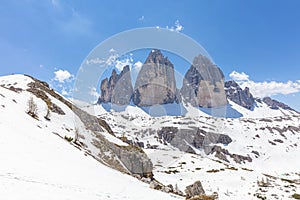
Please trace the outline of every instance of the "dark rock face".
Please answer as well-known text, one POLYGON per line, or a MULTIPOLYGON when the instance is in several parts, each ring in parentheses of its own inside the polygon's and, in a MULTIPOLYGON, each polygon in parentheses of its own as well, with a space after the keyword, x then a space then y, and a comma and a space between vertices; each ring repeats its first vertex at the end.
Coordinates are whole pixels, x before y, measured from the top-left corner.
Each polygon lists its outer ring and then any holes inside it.
POLYGON ((49 88, 49 85, 44 82, 38 80, 31 77, 34 81, 34 82, 29 83, 28 86, 29 87, 27 90, 27 91, 32 93, 33 94, 37 97, 43 100, 47 105, 49 110, 60 115, 65 115, 65 112, 57 105, 51 101, 51 100, 43 89, 45 86, 45 88, 49 88))
POLYGON ((276 100, 272 99, 269 97, 264 97, 262 101, 268 105, 271 109, 275 109, 276 110, 280 108, 284 109, 285 110, 289 110, 297 112, 298 111, 296 111, 287 105, 283 103, 276 100))
POLYGON ((195 57, 192 65, 185 75, 181 92, 182 98, 189 102, 194 106, 207 107, 214 107, 226 105, 227 101, 224 89, 224 77, 223 72, 206 57, 201 55, 195 57))
POLYGON ((150 106, 160 104, 165 104, 172 103, 177 100, 176 95, 177 91, 174 73, 174 67, 172 63, 168 59, 168 58, 163 56, 160 50, 152 50, 149 55, 142 67, 139 73, 135 84, 133 97, 133 101, 135 105, 140 106, 150 106))
POLYGON ((207 132, 201 129, 179 129, 176 127, 163 127, 162 129, 158 130, 157 135, 158 133, 158 138, 164 140, 162 141, 170 143, 172 146, 176 147, 182 151, 190 153, 195 153, 195 151, 190 147, 192 146, 196 148, 197 149, 204 149, 205 153, 210 153, 211 149, 211 144, 223 144, 227 145, 232 142, 232 140, 229 136, 222 134, 213 133, 207 132))
POLYGON ((248 87, 246 87, 243 91, 242 89, 234 80, 225 82, 225 91, 227 98, 241 106, 250 110, 254 108, 253 107, 255 102, 255 100, 250 92, 248 87))
POLYGON ((98 103, 106 103, 110 102, 114 104, 123 105, 128 105, 130 102, 133 93, 133 89, 131 79, 129 66, 125 66, 119 75, 115 70, 113 70, 110 78, 105 78, 107 79, 102 80, 100 88, 101 92, 101 96, 99 98, 98 103))
POLYGON ((223 161, 229 162, 227 158, 228 157, 232 158, 235 162, 241 164, 241 163, 252 162, 252 158, 249 155, 245 156, 237 154, 232 154, 227 150, 222 148, 222 147, 215 145, 211 147, 211 152, 210 150, 209 154, 214 154, 215 152, 215 157, 219 158, 221 160, 225 160, 223 161))
POLYGON ((200 181, 196 181, 195 183, 186 187, 185 191, 186 195, 186 199, 188 199, 196 196, 205 194, 205 192, 202 185, 200 181))
POLYGON ((120 146, 122 147, 116 146, 110 147, 113 151, 118 157, 122 162, 124 166, 128 169, 131 174, 137 174, 141 176, 142 177, 147 177, 152 178, 153 174, 152 175, 153 165, 151 161, 144 152, 143 150, 137 147, 133 146, 126 147, 120 146))

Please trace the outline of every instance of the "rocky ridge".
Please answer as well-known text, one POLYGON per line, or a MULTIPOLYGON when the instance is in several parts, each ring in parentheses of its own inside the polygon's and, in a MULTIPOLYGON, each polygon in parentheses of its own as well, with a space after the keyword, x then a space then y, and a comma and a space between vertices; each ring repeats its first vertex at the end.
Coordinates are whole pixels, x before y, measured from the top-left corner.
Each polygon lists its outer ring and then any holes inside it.
POLYGON ((231 80, 232 81, 226 81, 225 84, 225 92, 228 99, 236 103, 241 106, 250 110, 253 109, 255 102, 255 100, 253 96, 250 92, 249 88, 247 87, 243 90, 235 81, 231 80))
POLYGON ((279 110, 277 109, 281 108, 285 110, 287 110, 296 111, 287 105, 283 103, 273 99, 269 97, 266 97, 261 100, 265 103, 272 109, 279 110))

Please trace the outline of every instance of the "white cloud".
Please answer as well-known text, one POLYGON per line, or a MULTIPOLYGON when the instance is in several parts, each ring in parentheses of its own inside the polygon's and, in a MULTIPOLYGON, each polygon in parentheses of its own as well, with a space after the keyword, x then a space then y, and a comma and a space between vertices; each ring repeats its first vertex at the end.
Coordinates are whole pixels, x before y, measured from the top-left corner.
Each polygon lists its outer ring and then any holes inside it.
POLYGON ((116 53, 116 50, 112 48, 109 50, 109 53, 114 54, 112 53, 116 53))
POLYGON ((60 83, 64 83, 64 82, 69 80, 74 77, 71 73, 66 70, 60 70, 62 69, 55 71, 54 73, 55 75, 54 80, 60 82, 60 83))
POLYGON ((115 67, 120 71, 122 71, 124 66, 128 65, 131 69, 132 65, 132 60, 133 62, 132 58, 124 58, 126 59, 116 60, 115 63, 115 67))
POLYGON ((263 98, 263 97, 272 96, 280 94, 284 94, 285 95, 300 92, 300 82, 299 80, 295 82, 291 81, 283 82, 270 81, 270 82, 265 81, 263 82, 256 82, 252 80, 249 79, 249 75, 245 74, 246 73, 241 73, 234 71, 229 75, 233 80, 234 80, 243 88, 248 87, 253 95, 253 96, 263 98))
POLYGON ((101 95, 98 93, 96 88, 95 87, 91 87, 90 90, 89 94, 94 97, 97 98, 101 95))
POLYGON ((64 88, 61 89, 61 94, 64 96, 70 96, 71 95, 69 91, 65 91, 67 90, 64 88))
POLYGON ((56 71, 54 73, 55 75, 53 79, 51 79, 50 86, 54 88, 56 91, 60 92, 63 96, 70 97, 73 93, 73 87, 75 79, 74 76, 69 71, 55 68, 56 71))
POLYGON ((183 30, 185 28, 180 24, 179 20, 176 20, 174 24, 175 25, 170 27, 168 26, 165 27, 171 31, 174 31, 179 32, 183 30))
POLYGON ((133 65, 135 69, 140 69, 142 67, 143 63, 140 61, 136 61, 138 62, 134 63, 134 65, 133 65))
POLYGON ((232 72, 231 72, 229 76, 234 80, 237 81, 245 81, 249 80, 249 76, 243 72, 239 73, 239 72, 234 71, 232 72))
POLYGON ((183 30, 185 28, 180 24, 179 20, 176 20, 175 25, 175 31, 179 32, 183 30))
POLYGON ((113 53, 112 51, 110 55, 105 61, 105 63, 108 65, 113 65, 116 61, 119 56, 114 50, 113 53))

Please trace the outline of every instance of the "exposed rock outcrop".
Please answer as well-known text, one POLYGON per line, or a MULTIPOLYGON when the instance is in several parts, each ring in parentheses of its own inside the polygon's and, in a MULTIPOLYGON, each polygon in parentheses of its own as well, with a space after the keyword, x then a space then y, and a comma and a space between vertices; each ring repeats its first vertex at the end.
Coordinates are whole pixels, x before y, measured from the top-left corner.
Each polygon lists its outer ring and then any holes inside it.
POLYGON ((224 89, 224 76, 222 71, 205 56, 200 55, 195 57, 192 65, 185 75, 181 92, 182 98, 189 102, 194 106, 207 107, 214 107, 226 105, 227 101, 224 89))
POLYGON ((175 79, 174 72, 174 65, 170 62, 168 58, 163 56, 160 50, 152 50, 149 55, 142 67, 139 73, 135 84, 133 97, 133 101, 135 105, 140 106, 150 106, 160 104, 165 104, 172 103, 177 100, 176 96, 177 92, 175 79))
POLYGON ((195 183, 186 187, 185 191, 186 195, 186 199, 189 199, 196 196, 205 194, 205 192, 200 181, 196 181, 195 183))
POLYGON ((211 149, 209 153, 210 154, 215 154, 215 157, 219 158, 221 160, 228 162, 228 157, 232 158, 235 162, 241 164, 241 163, 252 162, 252 158, 249 155, 245 156, 237 154, 233 154, 231 153, 227 150, 219 146, 215 145, 210 147, 211 149))
MULTIPOLYGON (((152 178, 153 174, 152 173, 153 166, 151 161, 144 152, 141 148, 129 145, 130 146, 121 146, 114 143, 105 138, 101 133, 105 130, 114 136, 114 134, 109 125, 105 121, 82 110, 61 96, 53 90, 47 85, 43 82, 33 78, 29 76, 34 81, 28 84, 28 91, 30 92, 34 91, 32 94, 41 99, 48 105, 49 96, 51 96, 64 104, 71 109, 74 113, 84 125, 86 129, 92 132, 91 143, 93 146, 93 151, 96 153, 91 153, 91 149, 83 149, 88 153, 100 162, 112 168, 125 173, 132 174, 137 174, 143 177, 147 177, 152 178), (98 150, 98 153, 95 152, 98 150)), ((84 140, 81 147, 87 146, 84 140)))
POLYGON ((207 154, 210 153, 211 149, 211 144, 223 144, 227 145, 232 142, 232 139, 228 136, 223 134, 213 133, 207 132, 199 128, 197 129, 179 129, 176 127, 163 127, 156 133, 158 134, 158 138, 164 140, 162 141, 170 143, 173 146, 181 150, 182 151, 190 153, 195 153, 194 149, 191 147, 195 147, 197 149, 204 149, 204 150, 207 154))
POLYGON ((133 92, 133 87, 132 85, 129 66, 128 65, 123 68, 123 69, 120 74, 117 74, 116 70, 114 69, 109 79, 107 78, 103 80, 102 80, 100 88, 101 92, 101 96, 99 98, 98 103, 106 103, 110 102, 114 104, 123 105, 127 105, 130 103, 133 92))
POLYGON ((272 109, 279 110, 277 109, 281 108, 285 110, 289 110, 297 112, 298 111, 296 111, 287 105, 283 103, 273 99, 269 97, 265 97, 264 99, 263 97, 263 102, 265 103, 272 109))
POLYGON ((236 103, 241 106, 250 110, 253 109, 255 101, 255 100, 250 92, 249 88, 247 86, 244 90, 234 81, 233 80, 225 82, 225 92, 228 99, 236 103))

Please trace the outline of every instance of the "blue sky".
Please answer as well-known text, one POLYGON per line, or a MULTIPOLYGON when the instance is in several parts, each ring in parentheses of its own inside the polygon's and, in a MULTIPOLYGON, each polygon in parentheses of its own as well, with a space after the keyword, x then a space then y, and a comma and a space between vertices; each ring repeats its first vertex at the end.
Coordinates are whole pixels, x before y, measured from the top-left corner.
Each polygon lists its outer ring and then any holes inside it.
MULTIPOLYGON (((300 11, 300 0, 266 0, 240 1, 236 0, 218 1, 212 0, 208 1, 198 0, 183 1, 173 0, 129 1, 104 0, 100 1, 60 0, 12 0, 10 1, 2 1, 0 5, 0 59, 0 75, 15 73, 26 73, 41 79, 54 82, 55 71, 66 70, 71 74, 75 74, 83 60, 96 45, 113 35, 129 29, 145 27, 173 27, 177 19, 183 27, 181 32, 191 37, 201 44, 209 53, 216 63, 223 71, 227 79, 234 78, 240 80, 245 86, 251 85, 261 90, 256 93, 269 90, 271 96, 283 101, 300 110, 300 98, 298 80, 300 80, 300 11), (242 71, 249 77, 243 77, 242 71), (233 70, 238 73, 232 74, 233 70)), ((65 84, 64 80, 56 81, 60 84, 65 84)))

